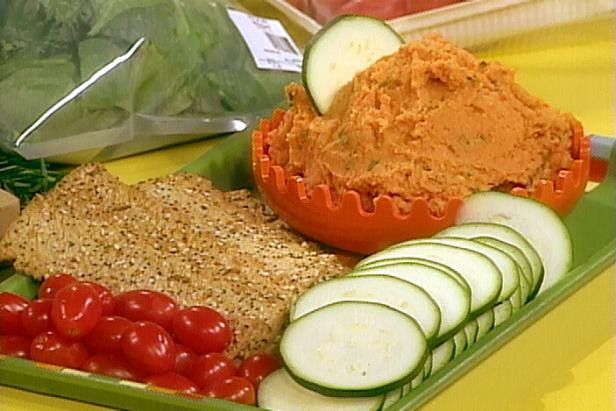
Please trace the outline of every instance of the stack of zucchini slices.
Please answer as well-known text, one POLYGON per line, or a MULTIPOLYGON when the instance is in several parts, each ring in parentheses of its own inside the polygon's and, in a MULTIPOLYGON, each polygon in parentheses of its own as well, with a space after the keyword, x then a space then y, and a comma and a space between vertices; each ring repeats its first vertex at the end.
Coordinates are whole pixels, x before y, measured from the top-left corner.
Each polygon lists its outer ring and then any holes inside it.
POLYGON ((551 209, 533 200, 496 192, 474 194, 466 200, 458 216, 458 225, 449 228, 430 238, 412 240, 397 244, 361 260, 347 276, 318 284, 300 296, 290 311, 290 324, 281 338, 280 351, 285 367, 268 376, 260 385, 258 394, 259 406, 276 410, 304 409, 371 410, 386 408, 470 347, 569 271, 572 261, 571 239, 562 221, 551 209))
MULTIPOLYGON (((360 261, 348 276, 319 284, 301 295, 291 309, 290 322, 281 339, 280 352, 285 367, 264 378, 258 389, 259 406, 273 410, 377 410, 386 408, 439 370, 513 315, 536 296, 559 280, 570 269, 572 262, 571 239, 562 221, 551 209, 536 201, 498 192, 483 192, 466 198, 457 218, 457 225, 442 231, 432 238, 411 240, 390 247, 360 261)), ((362 16, 341 16, 325 26, 306 47, 302 72, 304 85, 318 112, 324 114, 328 112, 336 94, 358 72, 368 67, 380 58, 396 51, 403 42, 402 38, 382 21, 362 16)))

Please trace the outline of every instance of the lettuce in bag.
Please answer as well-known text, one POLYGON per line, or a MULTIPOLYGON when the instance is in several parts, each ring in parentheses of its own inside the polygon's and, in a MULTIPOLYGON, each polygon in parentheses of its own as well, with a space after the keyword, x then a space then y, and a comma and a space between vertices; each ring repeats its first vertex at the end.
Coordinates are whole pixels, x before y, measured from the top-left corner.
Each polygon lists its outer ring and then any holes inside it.
POLYGON ((0 3, 0 149, 16 152, 29 159, 44 158, 73 164, 88 161, 101 161, 192 139, 242 130, 255 120, 256 115, 284 103, 283 86, 298 79, 298 73, 258 70, 245 43, 226 12, 228 7, 239 7, 236 3, 218 0, 6 0, 0 3))

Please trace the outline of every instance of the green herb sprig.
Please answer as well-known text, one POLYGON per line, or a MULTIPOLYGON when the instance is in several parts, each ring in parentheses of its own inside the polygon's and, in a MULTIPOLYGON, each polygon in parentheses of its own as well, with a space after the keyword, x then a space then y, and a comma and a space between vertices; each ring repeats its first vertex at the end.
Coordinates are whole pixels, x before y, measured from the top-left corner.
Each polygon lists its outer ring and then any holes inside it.
POLYGON ((38 193, 44 193, 51 189, 68 171, 64 166, 54 165, 42 160, 26 160, 17 154, 13 154, 0 151, 0 188, 9 192, 18 197, 20 200, 22 208, 38 193))

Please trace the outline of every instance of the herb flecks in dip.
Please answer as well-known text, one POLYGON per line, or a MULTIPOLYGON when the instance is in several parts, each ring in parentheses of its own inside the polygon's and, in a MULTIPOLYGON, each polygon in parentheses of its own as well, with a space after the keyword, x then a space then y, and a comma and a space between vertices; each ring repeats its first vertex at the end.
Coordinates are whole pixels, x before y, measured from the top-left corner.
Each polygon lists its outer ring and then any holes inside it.
POLYGON ((268 135, 269 153, 275 163, 283 166, 289 174, 302 174, 309 190, 319 184, 329 184, 336 200, 347 190, 358 190, 367 211, 373 209, 373 199, 380 194, 390 194, 401 213, 408 212, 413 198, 422 197, 428 200, 432 213, 441 214, 448 199, 455 197, 465 197, 475 192, 496 189, 507 190, 516 185, 526 186, 531 192, 541 178, 555 178, 559 169, 567 168, 571 165, 572 116, 553 109, 515 83, 513 71, 497 63, 480 61, 466 51, 454 46, 438 35, 429 35, 421 41, 406 44, 395 53, 381 59, 367 69, 357 74, 337 95, 329 113, 321 116, 316 112, 304 88, 296 84, 288 85, 287 92, 291 105, 279 128, 268 135))

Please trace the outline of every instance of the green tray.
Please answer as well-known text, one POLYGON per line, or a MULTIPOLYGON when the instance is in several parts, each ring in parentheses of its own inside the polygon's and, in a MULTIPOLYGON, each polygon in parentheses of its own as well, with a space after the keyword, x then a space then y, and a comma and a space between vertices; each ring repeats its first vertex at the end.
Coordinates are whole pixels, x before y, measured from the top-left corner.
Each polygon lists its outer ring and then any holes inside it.
MULTIPOLYGON (((616 262, 616 147, 611 152, 608 172, 602 183, 584 195, 574 210, 564 219, 572 235, 574 244, 574 269, 557 284, 524 307, 506 321, 490 332, 462 354, 391 406, 388 410, 403 410, 416 409, 493 353, 597 275, 616 262)), ((174 395, 165 390, 149 387, 145 385, 19 359, 0 356, 0 384, 41 393, 73 399, 121 409, 176 410, 238 410, 255 408, 213 399, 197 400, 174 395)), ((214 148, 182 170, 194 172, 209 177, 220 189, 253 188, 250 169, 250 147, 248 133, 241 133, 226 138, 214 148)), ((0 274, 0 290, 9 290, 31 297, 35 291, 37 284, 28 277, 18 274, 13 274, 5 269, 0 274)))

